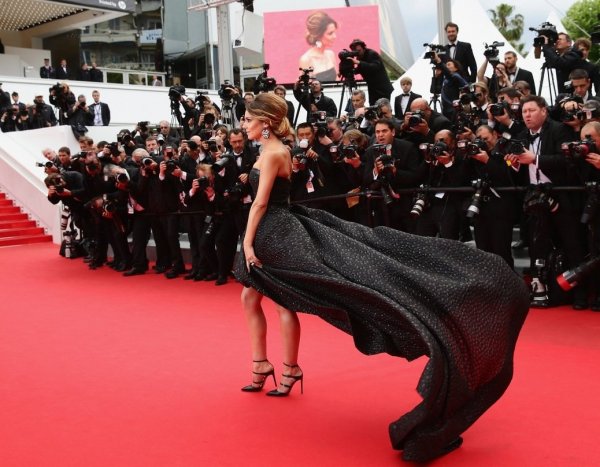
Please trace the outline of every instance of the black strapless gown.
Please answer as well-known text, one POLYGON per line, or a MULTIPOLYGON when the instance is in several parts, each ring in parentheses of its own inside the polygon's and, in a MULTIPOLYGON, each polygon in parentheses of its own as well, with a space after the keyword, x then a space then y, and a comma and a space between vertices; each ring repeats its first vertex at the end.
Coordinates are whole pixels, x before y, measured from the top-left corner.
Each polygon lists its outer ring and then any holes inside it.
MULTIPOLYGON (((504 393, 512 378, 515 343, 528 310, 528 291, 522 280, 499 257, 450 240, 416 236, 385 227, 370 228, 340 219, 324 211, 298 206, 289 206, 290 181, 278 177, 274 183, 268 208, 258 227, 254 244, 255 252, 264 267, 246 271, 244 254, 238 254, 234 274, 243 285, 254 288, 290 310, 314 314, 352 336, 357 349, 365 354, 386 353, 412 360, 425 355, 430 357, 416 389, 424 400, 411 411, 390 424, 389 431, 393 448, 403 450, 404 460, 426 461, 440 455, 504 393)), ((260 172, 254 168, 250 174, 250 182, 256 192, 260 172)))

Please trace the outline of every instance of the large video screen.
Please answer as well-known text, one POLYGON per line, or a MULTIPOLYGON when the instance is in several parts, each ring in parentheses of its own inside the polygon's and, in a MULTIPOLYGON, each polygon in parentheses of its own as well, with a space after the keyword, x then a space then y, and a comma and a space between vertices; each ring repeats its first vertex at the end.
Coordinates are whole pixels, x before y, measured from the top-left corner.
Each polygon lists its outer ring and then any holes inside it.
POLYGON ((60 0, 61 3, 66 3, 73 4, 77 6, 81 6, 89 8, 95 8, 113 10, 127 12, 135 12, 135 0, 60 0))
POLYGON ((360 39, 366 43, 366 47, 380 52, 378 8, 376 5, 347 8, 327 8, 319 10, 306 10, 264 13, 264 49, 265 63, 270 64, 269 75, 275 78, 278 83, 295 83, 301 73, 300 68, 305 69, 310 67, 314 69, 313 76, 323 82, 329 82, 339 80, 337 76, 339 65, 338 52, 349 48, 349 44, 355 39, 360 39))

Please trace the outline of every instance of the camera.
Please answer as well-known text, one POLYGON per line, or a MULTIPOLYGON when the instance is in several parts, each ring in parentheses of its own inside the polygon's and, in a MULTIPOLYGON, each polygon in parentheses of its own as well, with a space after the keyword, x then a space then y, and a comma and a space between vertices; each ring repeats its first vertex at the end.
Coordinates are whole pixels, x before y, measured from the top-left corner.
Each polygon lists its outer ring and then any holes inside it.
POLYGON ((329 131, 327 124, 327 119, 325 110, 311 113, 311 117, 313 125, 316 129, 316 135, 318 138, 323 137, 328 135, 329 131))
POLYGON ((523 208, 525 213, 530 214, 542 214, 548 212, 553 213, 557 211, 559 207, 559 203, 555 199, 550 196, 550 191, 553 186, 549 183, 541 183, 534 185, 530 185, 524 196, 523 208))
POLYGON ((341 60, 346 60, 346 59, 358 57, 358 55, 359 55, 357 51, 353 51, 346 49, 342 49, 338 54, 338 58, 341 60))
POLYGON ((210 186, 210 182, 207 176, 202 176, 196 179, 196 180, 198 183, 199 189, 203 190, 209 187, 210 186))
POLYGON ((201 108, 202 108, 204 104, 207 100, 211 100, 207 97, 209 95, 208 91, 196 91, 195 103, 201 108))
POLYGON ((154 164, 154 160, 150 157, 146 157, 142 159, 142 165, 146 167, 149 167, 154 164))
POLYGON ((212 139, 211 139, 207 141, 208 145, 208 151, 214 153, 218 152, 219 150, 218 145, 216 140, 212 139))
POLYGON ((129 182, 129 177, 127 173, 122 172, 117 175, 116 179, 118 183, 125 183, 129 182))
POLYGON ((411 115, 408 120, 408 124, 410 128, 412 128, 416 126, 425 121, 424 116, 421 110, 416 110, 411 113, 411 115))
POLYGON ((482 202, 485 201, 484 193, 489 186, 488 181, 481 179, 476 180, 472 181, 472 187, 476 190, 472 197, 466 213, 466 217, 471 219, 472 218, 479 214, 482 202))
POLYGON ((340 150, 342 158, 346 158, 351 159, 357 157, 358 146, 355 144, 350 143, 352 144, 344 145, 340 146, 339 150, 340 150))
POLYGON ((495 151, 502 156, 509 154, 513 154, 517 155, 525 153, 526 143, 519 140, 512 139, 510 133, 504 133, 498 140, 495 147, 495 151))
POLYGON ((365 107, 364 118, 369 121, 372 121, 377 119, 380 118, 380 112, 378 107, 376 106, 368 106, 370 107, 365 107))
POLYGON ((483 140, 479 138, 475 138, 475 139, 471 141, 467 140, 461 140, 457 142, 457 147, 461 152, 463 154, 468 157, 476 155, 483 151, 484 153, 487 149, 487 144, 483 140))
POLYGON ((199 134, 201 141, 208 141, 211 139, 213 135, 213 131, 209 129, 201 129, 199 134))
POLYGON ((561 144, 561 150, 563 154, 566 158, 571 160, 584 159, 590 153, 594 152, 594 153, 598 152, 595 142, 590 138, 588 138, 582 141, 566 142, 561 144))
POLYGON ((243 193, 245 185, 241 181, 237 181, 233 186, 224 190, 224 196, 228 198, 230 202, 239 202, 243 196, 243 193))
POLYGON ((460 89, 460 95, 459 100, 462 105, 466 105, 472 103, 477 103, 477 102, 481 96, 481 93, 476 92, 474 84, 470 84, 461 88, 460 89))
POLYGON ((489 45, 486 43, 483 45, 485 46, 484 55, 488 60, 488 61, 494 68, 500 61, 498 57, 499 52, 498 47, 502 47, 506 44, 503 42, 494 41, 493 43, 489 45))
POLYGON ((182 96, 185 95, 186 90, 184 86, 180 85, 176 85, 169 88, 168 95, 169 99, 173 102, 179 103, 181 99, 182 96))
POLYGON ((47 169, 54 167, 54 163, 50 161, 48 161, 44 163, 37 162, 35 163, 36 167, 43 167, 47 169))
POLYGON ((299 78, 299 81, 301 81, 303 85, 303 86, 307 87, 309 84, 311 77, 311 73, 315 70, 311 67, 310 67, 305 69, 303 68, 299 68, 299 70, 303 72, 302 73, 299 78))
POLYGON ((296 160, 297 164, 304 166, 308 163, 308 158, 304 149, 300 147, 296 147, 292 149, 292 157, 296 160))
POLYGON ((544 22, 537 28, 529 28, 530 31, 538 32, 538 36, 534 38, 533 45, 535 49, 534 51, 534 55, 536 59, 540 58, 541 54, 541 49, 546 43, 543 37, 547 37, 547 45, 552 46, 554 45, 558 38, 556 26, 548 22, 544 22))
POLYGON ((125 145, 129 144, 132 140, 132 138, 131 133, 127 130, 125 129, 120 131, 117 135, 117 141, 122 144, 125 145))
POLYGON ((176 161, 172 160, 167 160, 166 163, 166 173, 172 174, 175 169, 179 167, 178 163, 176 161))
POLYGON ((425 161, 429 162, 433 161, 439 157, 444 155, 445 152, 448 153, 449 149, 448 145, 442 141, 439 141, 433 144, 429 143, 423 143, 419 145, 419 148, 423 154, 425 161))
POLYGON ((225 80, 220 86, 219 91, 218 89, 218 94, 222 101, 230 101, 232 98, 235 92, 235 87, 227 80, 225 80))
POLYGON ((212 113, 205 113, 204 116, 204 123, 208 125, 214 125, 216 118, 214 114, 212 113))
POLYGON ((275 79, 271 77, 268 77, 268 72, 270 65, 266 63, 263 66, 263 73, 259 74, 256 79, 253 88, 254 93, 257 94, 261 92, 266 92, 273 91, 277 84, 275 79))
POLYGON ((53 186, 55 189, 56 193, 63 193, 65 188, 66 184, 63 178, 61 177, 56 177, 46 182, 48 186, 48 187, 53 186))
POLYGON ((438 44, 434 44, 424 43, 423 45, 424 47, 428 47, 430 50, 425 53, 423 58, 428 59, 432 61, 434 60, 434 54, 437 52, 438 55, 441 55, 445 50, 445 46, 438 44))
POLYGON ((419 217, 428 206, 429 206, 427 190, 428 186, 424 185, 420 185, 420 187, 423 191, 417 192, 414 202, 414 204, 410 212, 411 217, 415 218, 419 217))
POLYGON ((505 110, 510 116, 510 113, 511 109, 509 105, 506 101, 502 101, 497 103, 492 104, 489 106, 491 115, 497 117, 504 115, 505 110))
POLYGON ((579 282, 583 280, 597 269, 600 265, 600 256, 592 258, 572 269, 566 271, 557 277, 556 280, 561 288, 567 292, 577 286, 579 282))
POLYGON ((121 153, 119 144, 118 142, 114 142, 109 144, 105 147, 109 148, 110 151, 110 155, 113 157, 119 157, 120 153, 121 153))
POLYGON ((231 163, 234 163, 235 159, 234 155, 230 153, 225 153, 215 162, 213 164, 213 171, 217 173, 221 171, 224 168, 231 163))

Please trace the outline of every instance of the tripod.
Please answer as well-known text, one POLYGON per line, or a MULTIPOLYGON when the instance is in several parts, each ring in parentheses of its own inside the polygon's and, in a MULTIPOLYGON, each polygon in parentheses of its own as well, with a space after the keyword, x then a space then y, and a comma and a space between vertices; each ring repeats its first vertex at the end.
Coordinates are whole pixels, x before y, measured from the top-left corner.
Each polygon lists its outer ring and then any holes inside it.
POLYGON ((540 79, 539 90, 540 95, 541 95, 543 88, 545 78, 547 78, 549 89, 549 95, 550 99, 549 104, 553 105, 554 101, 558 94, 557 90, 556 77, 555 70, 547 65, 547 63, 544 63, 541 68, 542 71, 540 79))
POLYGON ((430 87, 431 98, 429 102, 429 105, 431 109, 437 112, 441 112, 441 103, 440 98, 442 86, 442 82, 441 77, 437 77, 435 73, 437 67, 433 66, 432 69, 432 75, 430 87))
POLYGON ((342 90, 338 107, 338 111, 337 118, 340 118, 343 102, 344 104, 344 97, 346 89, 347 89, 351 99, 352 94, 356 88, 357 84, 353 73, 351 74, 346 74, 341 76, 342 90))
POLYGON ((230 100, 223 100, 222 103, 221 115, 223 124, 225 124, 229 130, 231 129, 234 121, 233 116, 233 109, 232 104, 230 100))
POLYGON ((304 102, 307 106, 307 121, 309 120, 310 112, 310 88, 308 79, 303 79, 302 82, 301 98, 299 99, 299 103, 294 119, 293 126, 296 127, 301 107, 302 107, 304 102))

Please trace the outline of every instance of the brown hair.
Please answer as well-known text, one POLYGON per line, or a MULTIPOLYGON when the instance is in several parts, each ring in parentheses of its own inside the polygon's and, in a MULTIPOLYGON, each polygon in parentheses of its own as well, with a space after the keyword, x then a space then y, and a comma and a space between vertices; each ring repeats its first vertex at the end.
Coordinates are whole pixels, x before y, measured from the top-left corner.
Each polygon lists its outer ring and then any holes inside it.
POLYGON ((291 130, 290 124, 287 115, 288 107, 285 100, 273 93, 262 93, 257 96, 254 101, 246 105, 247 112, 259 120, 268 124, 272 133, 279 138, 283 138, 289 134, 291 130))
POLYGON ((309 45, 314 45, 324 34, 329 24, 334 24, 337 29, 337 22, 331 18, 328 14, 322 11, 315 11, 308 16, 306 22, 306 40, 309 45))

